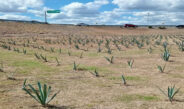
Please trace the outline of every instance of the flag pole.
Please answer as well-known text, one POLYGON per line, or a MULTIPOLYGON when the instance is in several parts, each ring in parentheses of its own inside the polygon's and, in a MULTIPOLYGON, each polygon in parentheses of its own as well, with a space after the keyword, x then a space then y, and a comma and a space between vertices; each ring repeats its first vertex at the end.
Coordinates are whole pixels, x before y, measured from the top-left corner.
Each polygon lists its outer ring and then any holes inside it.
POLYGON ((47 11, 45 11, 45 24, 47 24, 47 13, 46 15, 47 11))

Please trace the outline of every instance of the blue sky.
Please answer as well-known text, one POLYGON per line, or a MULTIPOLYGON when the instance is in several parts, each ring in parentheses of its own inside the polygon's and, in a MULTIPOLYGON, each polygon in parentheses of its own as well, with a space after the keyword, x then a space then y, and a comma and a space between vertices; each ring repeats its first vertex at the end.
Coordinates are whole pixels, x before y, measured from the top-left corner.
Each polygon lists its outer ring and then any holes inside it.
POLYGON ((127 23, 140 24, 158 24, 158 25, 162 24, 173 25, 182 24, 184 21, 184 5, 183 7, 184 0, 5 0, 7 1, 0 0, 0 19, 23 20, 33 20, 44 21, 44 11, 49 10, 57 9, 62 12, 58 14, 48 14, 48 23, 65 24, 74 24, 83 22, 89 24, 105 24, 118 25, 127 23))

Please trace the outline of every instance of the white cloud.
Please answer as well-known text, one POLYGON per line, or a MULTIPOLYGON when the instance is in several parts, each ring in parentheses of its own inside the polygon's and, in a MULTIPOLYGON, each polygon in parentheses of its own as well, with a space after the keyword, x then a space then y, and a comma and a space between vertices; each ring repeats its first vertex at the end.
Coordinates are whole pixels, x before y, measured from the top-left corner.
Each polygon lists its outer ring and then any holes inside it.
POLYGON ((163 22, 166 24, 179 24, 183 22, 184 22, 184 14, 183 16, 184 7, 182 3, 184 2, 184 0, 113 0, 112 3, 118 6, 118 10, 121 10, 127 12, 131 12, 127 15, 128 14, 120 14, 122 15, 124 19, 122 20, 127 20, 127 22, 129 22, 139 24, 159 24, 159 25, 163 23, 163 22), (149 16, 148 18, 148 14, 149 12, 149 16))
MULTIPOLYGON (((149 24, 161 24, 165 21, 165 24, 179 24, 183 22, 184 22, 184 5, 183 7, 184 0, 112 0, 111 4, 109 4, 109 0, 96 0, 87 3, 73 2, 60 8, 61 12, 62 13, 56 14, 47 14, 48 16, 49 23, 75 23, 73 24, 82 22, 90 24, 95 24, 96 22, 99 24, 114 24, 112 25, 128 23, 143 24, 147 24, 148 16, 148 12, 149 14, 149 24), (109 11, 102 11, 100 10, 103 6, 108 4, 109 6, 113 4, 119 6, 109 11)), ((0 18, 6 19, 28 20, 33 20, 29 17, 23 15, 26 13, 33 14, 33 16, 40 20, 40 19, 44 19, 44 12, 50 8, 46 7, 44 4, 43 0, 5 0, 7 1, 0 0, 0 12, 2 15, 0 18)))
POLYGON ((26 16, 20 15, 11 14, 8 14, 0 16, 1 19, 16 20, 31 20, 31 18, 26 16))
POLYGON ((59 14, 51 15, 49 16, 52 18, 58 18, 56 19, 62 18, 60 19, 69 18, 74 19, 89 17, 96 17, 100 14, 99 9, 100 7, 109 3, 108 0, 94 0, 93 2, 83 3, 78 2, 74 2, 63 7, 61 7, 61 10, 64 11, 59 14))
POLYGON ((91 4, 90 3, 91 7, 87 6, 89 4, 77 3, 79 2, 76 2, 72 3, 62 8, 67 15, 67 16, 74 17, 87 17, 92 16, 90 17, 95 16, 99 14, 98 9, 99 8, 91 8, 94 6, 91 4))
POLYGON ((148 19, 150 24, 157 24, 159 25, 163 23, 170 25, 175 24, 180 24, 184 22, 184 16, 183 12, 173 12, 157 11, 144 11, 140 12, 133 12, 134 17, 137 18, 137 16, 140 20, 144 21, 145 24, 149 23, 148 22, 147 23, 148 19), (148 15, 149 12, 149 17, 148 15))
POLYGON ((28 8, 40 8, 43 4, 42 0, 0 0, 0 12, 8 13, 9 12, 26 12, 28 8))
POLYGON ((147 10, 162 11, 183 11, 184 9, 184 5, 183 7, 184 0, 113 0, 112 3, 119 6, 119 8, 127 10, 143 10, 143 11, 147 10))

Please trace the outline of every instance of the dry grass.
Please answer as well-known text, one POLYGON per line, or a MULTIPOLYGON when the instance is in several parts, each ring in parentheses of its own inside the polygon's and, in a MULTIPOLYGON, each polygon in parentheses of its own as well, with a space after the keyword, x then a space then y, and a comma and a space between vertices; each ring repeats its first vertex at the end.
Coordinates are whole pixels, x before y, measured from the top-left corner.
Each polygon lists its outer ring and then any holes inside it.
POLYGON ((117 27, 85 27, 65 26, 53 25, 33 24, 13 23, 1 22, 0 25, 1 32, 0 33, 0 45, 4 44, 11 46, 11 50, 0 47, 0 62, 3 62, 5 72, 0 72, 0 108, 5 109, 17 109, 21 108, 26 109, 33 109, 31 108, 39 109, 43 108, 38 103, 28 96, 25 92, 21 90, 22 84, 25 78, 27 78, 29 83, 34 84, 38 81, 51 85, 54 90, 61 90, 57 97, 50 103, 52 106, 48 108, 69 109, 174 109, 172 108, 183 109, 184 91, 183 87, 184 79, 184 54, 180 51, 175 43, 175 41, 183 40, 184 30, 181 29, 169 28, 165 30, 140 28, 136 29, 121 29, 117 27), (135 37, 139 42, 143 39, 150 41, 150 45, 146 45, 145 40, 143 48, 138 48, 136 44, 131 45, 127 48, 119 43, 117 44, 121 47, 122 51, 118 50, 112 40, 110 43, 110 47, 112 50, 112 54, 108 54, 105 47, 106 39, 111 40, 117 39, 118 40, 123 40, 122 39, 130 41, 135 37), (181 87, 181 90, 176 97, 177 101, 172 104, 161 93, 156 86, 165 89, 172 84, 176 84, 177 87, 181 87), (167 41, 169 44, 171 54, 170 61, 168 62, 163 61, 160 56, 162 47, 154 43, 160 38, 160 35, 164 36, 161 42, 167 41), (8 80, 6 77, 6 73, 17 70, 14 76, 17 80, 8 80), (48 62, 36 59, 34 53, 42 54, 47 57, 48 62), (166 63, 165 73, 158 73, 157 64, 163 65, 166 63), (98 45, 96 39, 101 40, 105 40, 101 46, 103 52, 97 53, 98 45), (110 57, 114 55, 114 64, 109 64, 104 57, 110 57), (131 70, 126 62, 131 59, 134 59, 133 67, 131 70), (127 80, 127 86, 123 85, 121 78, 122 72, 127 80), (73 71, 73 64, 74 60, 79 65, 79 69, 77 71, 73 71), (91 74, 96 68, 100 76, 98 78, 91 74), (147 48, 151 46, 154 50, 150 55, 147 51, 147 48), (21 53, 14 52, 12 48, 20 48, 21 53), (57 57, 61 65, 57 67, 57 63, 54 57, 57 57), (87 38, 90 42, 83 46, 82 44, 87 38), (80 50, 75 49, 75 42, 79 45, 80 50), (23 48, 27 50, 27 54, 26 55, 21 52, 23 48), (69 37, 72 37, 72 45, 69 44, 69 37), (52 46, 54 48, 54 52, 49 51, 52 46), (71 52, 71 56, 67 55, 69 50, 71 52), (83 58, 79 57, 83 51, 83 58), (23 44, 29 45, 29 47, 24 47, 23 44), (32 47, 37 45, 40 49, 32 47), (40 47, 42 46, 48 50, 44 50, 40 47), (78 43, 78 39, 80 39, 82 43, 78 43), (16 41, 15 45, 10 42, 16 41), (58 52, 61 47, 61 53, 58 52))

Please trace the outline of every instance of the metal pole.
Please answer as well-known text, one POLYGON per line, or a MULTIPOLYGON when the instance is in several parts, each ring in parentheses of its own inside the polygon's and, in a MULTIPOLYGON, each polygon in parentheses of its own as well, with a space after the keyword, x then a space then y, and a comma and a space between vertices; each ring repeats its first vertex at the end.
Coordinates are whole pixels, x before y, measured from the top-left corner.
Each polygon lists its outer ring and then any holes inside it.
POLYGON ((148 11, 147 23, 149 26, 149 19, 150 13, 148 11))
POLYGON ((45 24, 47 24, 47 13, 46 15, 47 12, 45 10, 45 24))

